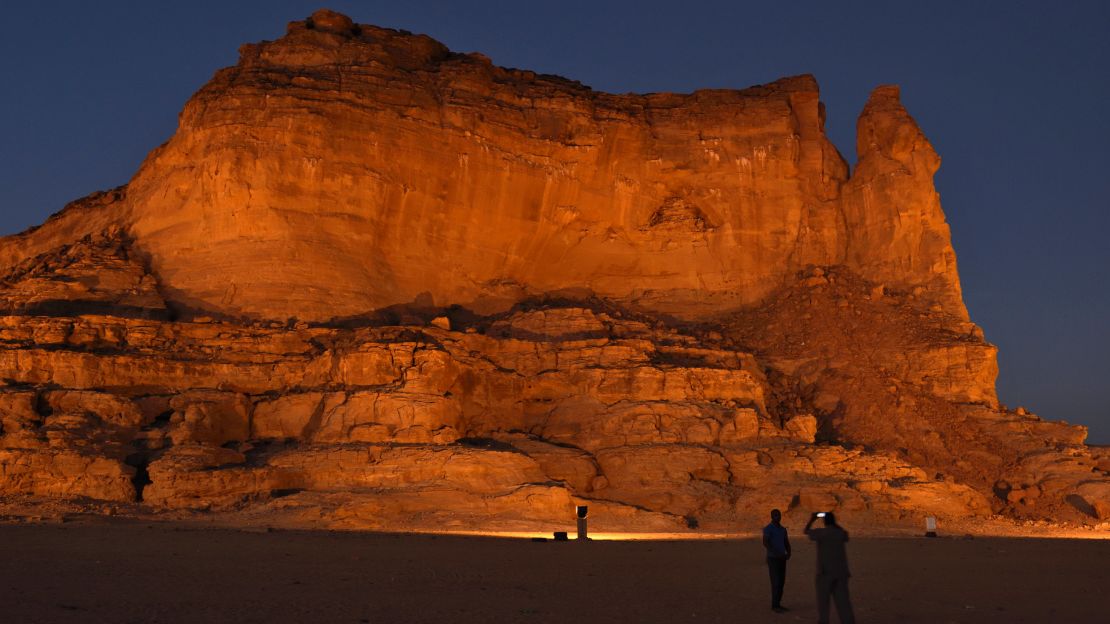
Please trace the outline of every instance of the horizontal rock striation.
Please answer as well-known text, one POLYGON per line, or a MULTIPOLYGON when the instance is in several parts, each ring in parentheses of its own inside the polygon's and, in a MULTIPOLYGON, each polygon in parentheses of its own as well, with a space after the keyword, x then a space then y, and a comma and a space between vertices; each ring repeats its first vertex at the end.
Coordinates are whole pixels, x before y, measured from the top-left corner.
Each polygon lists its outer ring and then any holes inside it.
POLYGON ((924 286, 952 312, 964 316, 950 236, 931 181, 940 160, 899 102, 896 87, 877 89, 860 120, 860 162, 853 176, 825 133, 816 80, 806 75, 740 91, 708 90, 690 94, 608 95, 560 78, 493 66, 483 56, 456 54, 428 38, 367 26, 350 31, 292 23, 285 38, 242 47, 239 65, 221 71, 185 105, 176 135, 150 155, 125 190, 75 206, 30 236, 7 242, 0 259, 71 243, 77 220, 102 226, 109 221, 125 227, 175 300, 214 312, 320 321, 426 298, 440 305, 457 304, 485 312, 501 310, 530 295, 575 288, 642 309, 692 317, 758 302, 795 271, 810 265, 846 265, 864 277, 893 285, 924 286))
POLYGON ((780 506, 788 515, 829 508, 891 524, 933 515, 955 520, 993 516, 1092 523, 1110 518, 1110 456, 1084 445, 1085 430, 1001 406, 994 391, 996 352, 964 310, 949 232, 932 181, 940 160, 891 87, 876 88, 858 120, 858 163, 852 173, 825 135, 816 81, 805 75, 739 91, 701 91, 691 94, 608 95, 561 78, 496 67, 483 56, 455 54, 430 38, 364 25, 323 10, 290 26, 282 39, 243 47, 238 65, 221 71, 185 105, 177 133, 149 156, 128 186, 73 202, 38 228, 0 240, 0 493, 14 500, 90 501, 139 514, 214 514, 254 523, 388 529, 508 529, 564 522, 575 504, 589 504, 602 528, 644 530, 734 529, 780 506))

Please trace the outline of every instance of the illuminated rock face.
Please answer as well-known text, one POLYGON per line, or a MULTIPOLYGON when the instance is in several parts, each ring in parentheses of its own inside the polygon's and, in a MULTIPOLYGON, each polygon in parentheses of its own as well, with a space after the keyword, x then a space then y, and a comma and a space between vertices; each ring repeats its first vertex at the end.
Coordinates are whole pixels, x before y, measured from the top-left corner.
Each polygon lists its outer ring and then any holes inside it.
POLYGON ((355 24, 340 14, 318 12, 277 41, 242 47, 239 65, 221 71, 187 104, 175 137, 152 153, 128 186, 79 200, 34 231, 0 240, 0 492, 20 496, 135 501, 155 510, 204 509, 262 522, 279 516, 336 527, 423 528, 513 527, 563 519, 575 503, 587 502, 616 529, 733 528, 777 506, 797 513, 828 507, 890 520, 921 513, 958 518, 1000 512, 1022 517, 1089 520, 1110 515, 1109 459, 1082 445, 1085 431, 1002 408, 994 395, 995 351, 964 311, 948 229, 931 181, 940 161, 890 86, 876 89, 859 119, 858 165, 852 174, 825 136, 815 80, 802 76, 740 91, 613 96, 559 78, 495 67, 479 55, 456 55, 429 38, 355 24))
MULTIPOLYGON (((428 297, 437 305, 460 304, 483 312, 504 309, 525 296, 569 289, 689 319, 757 302, 806 265, 845 265, 866 278, 896 286, 924 286, 954 314, 964 315, 946 222, 931 183, 939 158, 898 102, 896 87, 879 88, 861 119, 861 163, 854 177, 825 135, 816 80, 806 75, 740 91, 700 91, 693 94, 608 95, 560 78, 495 67, 480 55, 458 55, 430 39, 367 26, 344 28, 294 22, 281 40, 242 47, 239 65, 221 71, 185 105, 177 134, 151 154, 106 219, 124 226, 174 299, 206 310, 253 317, 322 321, 428 297)), ((49 236, 39 235, 31 245, 41 249, 49 236)))

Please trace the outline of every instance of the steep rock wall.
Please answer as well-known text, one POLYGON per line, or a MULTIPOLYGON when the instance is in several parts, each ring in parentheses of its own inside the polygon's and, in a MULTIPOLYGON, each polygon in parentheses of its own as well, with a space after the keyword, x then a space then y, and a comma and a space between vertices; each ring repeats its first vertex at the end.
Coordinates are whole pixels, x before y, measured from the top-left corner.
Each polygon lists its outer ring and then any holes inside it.
MULTIPOLYGON (((608 95, 560 78, 496 67, 479 55, 457 55, 428 38, 320 17, 311 26, 295 21, 281 40, 242 47, 239 65, 221 71, 185 106, 176 135, 146 160, 111 217, 126 227, 174 300, 209 311, 266 318, 324 320, 418 300, 495 312, 533 294, 571 289, 690 319, 757 302, 804 266, 845 264, 877 282, 929 288, 948 309, 965 317, 946 224, 931 183, 938 159, 891 89, 878 89, 860 120, 861 165, 849 181, 847 166, 823 132, 823 109, 814 78, 801 76, 739 91, 699 91, 692 94, 608 95)), ((50 228, 3 247, 42 251, 74 231, 62 218, 50 228)), ((82 219, 95 229, 105 219, 82 219)))
POLYGON ((128 186, 77 200, 36 229, 0 240, 0 493, 24 499, 93 500, 150 510, 244 510, 255 523, 291 514, 299 525, 436 529, 549 523, 586 501, 614 526, 642 530, 737 526, 778 505, 791 514, 834 508, 892 523, 929 513, 953 519, 999 512, 1011 517, 1093 522, 1110 518, 1110 458, 1083 444, 1085 430, 1004 407, 995 394, 996 352, 964 310, 949 232, 932 180, 940 160, 890 85, 874 90, 858 121, 858 165, 852 174, 824 133, 816 80, 804 75, 744 90, 619 96, 600 93, 561 78, 496 67, 480 55, 456 55, 429 38, 354 23, 326 10, 291 25, 281 40, 242 47, 239 65, 221 71, 185 106, 176 135, 152 152, 128 186))

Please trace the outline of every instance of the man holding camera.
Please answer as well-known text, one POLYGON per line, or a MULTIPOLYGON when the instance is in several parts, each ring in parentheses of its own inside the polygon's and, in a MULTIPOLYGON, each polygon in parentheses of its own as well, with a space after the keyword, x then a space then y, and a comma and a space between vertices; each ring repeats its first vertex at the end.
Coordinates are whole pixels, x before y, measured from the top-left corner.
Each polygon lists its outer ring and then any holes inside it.
POLYGON ((766 550, 766 559, 769 570, 771 584, 772 610, 776 612, 788 611, 781 603, 786 574, 786 561, 791 557, 791 549, 786 528, 781 523, 781 513, 779 509, 772 509, 771 514, 771 523, 763 528, 763 544, 766 550))
POLYGON ((829 624, 829 597, 833 597, 841 624, 854 624, 855 620, 850 600, 848 586, 849 572, 846 553, 847 531, 838 525, 833 512, 819 512, 812 515, 805 527, 804 532, 809 538, 817 543, 817 574, 816 578, 817 606, 820 624, 829 624), (824 518, 824 528, 811 528, 817 518, 824 518))

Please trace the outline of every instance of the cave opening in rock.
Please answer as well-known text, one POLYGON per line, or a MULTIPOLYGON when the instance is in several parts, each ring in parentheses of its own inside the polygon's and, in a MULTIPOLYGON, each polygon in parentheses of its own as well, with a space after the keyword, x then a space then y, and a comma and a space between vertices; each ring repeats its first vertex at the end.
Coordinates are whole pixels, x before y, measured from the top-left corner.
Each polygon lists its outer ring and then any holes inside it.
POLYGON ((148 470, 150 458, 146 453, 138 452, 130 455, 125 459, 125 463, 135 469, 135 473, 130 480, 135 489, 136 497, 136 502, 143 502, 143 492, 146 486, 152 483, 148 470))

